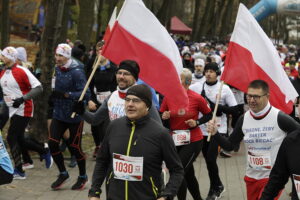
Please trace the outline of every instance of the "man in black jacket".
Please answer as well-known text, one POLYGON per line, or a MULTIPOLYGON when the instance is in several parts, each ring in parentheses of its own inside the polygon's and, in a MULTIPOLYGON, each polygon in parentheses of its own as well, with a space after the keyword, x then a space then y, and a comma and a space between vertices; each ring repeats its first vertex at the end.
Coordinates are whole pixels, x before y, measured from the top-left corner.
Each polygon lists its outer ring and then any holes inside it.
POLYGON ((270 174, 270 179, 263 192, 260 200, 273 200, 284 187, 284 185, 288 182, 288 178, 291 177, 292 181, 292 200, 300 200, 300 156, 296 156, 300 151, 300 131, 296 130, 288 135, 283 141, 279 150, 277 156, 274 166, 270 174))
POLYGON ((108 128, 101 148, 97 155, 96 164, 93 175, 92 186, 89 192, 90 200, 97 200, 100 198, 101 190, 100 188, 106 176, 108 171, 111 171, 107 178, 108 186, 107 199, 144 200, 157 200, 172 199, 176 194, 179 187, 183 179, 184 171, 173 141, 167 129, 165 128, 149 116, 149 110, 152 104, 152 96, 149 88, 144 85, 135 85, 128 89, 125 99, 125 107, 126 117, 119 118, 112 121, 108 128), (164 160, 170 173, 170 178, 168 183, 163 191, 160 190, 160 183, 161 167, 164 160))

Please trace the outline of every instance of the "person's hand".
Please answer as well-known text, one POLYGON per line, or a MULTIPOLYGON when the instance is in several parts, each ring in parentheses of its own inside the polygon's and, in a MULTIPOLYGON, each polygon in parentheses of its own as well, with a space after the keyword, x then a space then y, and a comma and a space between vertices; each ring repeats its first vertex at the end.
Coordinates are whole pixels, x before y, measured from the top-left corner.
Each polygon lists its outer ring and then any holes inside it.
POLYGON ((78 101, 74 103, 72 107, 72 111, 80 115, 83 115, 85 111, 85 106, 83 102, 84 101, 78 101))
POLYGON ((191 128, 193 128, 197 126, 197 124, 196 120, 192 119, 188 119, 190 120, 186 120, 185 123, 191 128))
POLYGON ((17 98, 13 100, 13 104, 11 105, 15 108, 18 108, 23 102, 24 104, 24 100, 23 97, 19 97, 21 98, 17 98))
POLYGON ((93 111, 97 110, 97 104, 90 100, 89 102, 88 100, 88 107, 90 111, 93 111))
POLYGON ((161 197, 156 200, 166 200, 168 198, 162 197, 161 197))
POLYGON ((210 120, 207 124, 207 132, 211 134, 211 135, 215 135, 217 132, 217 124, 215 120, 210 120))
POLYGON ((165 120, 169 119, 170 117, 170 111, 164 111, 162 115, 162 119, 165 120))
POLYGON ((100 198, 94 197, 89 197, 89 200, 100 200, 100 198))

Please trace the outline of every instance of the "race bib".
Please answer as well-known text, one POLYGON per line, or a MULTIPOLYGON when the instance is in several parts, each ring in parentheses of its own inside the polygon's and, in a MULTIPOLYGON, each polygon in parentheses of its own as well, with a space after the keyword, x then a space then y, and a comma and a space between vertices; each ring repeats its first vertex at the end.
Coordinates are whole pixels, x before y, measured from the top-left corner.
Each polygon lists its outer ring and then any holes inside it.
POLYGON ((142 181, 143 179, 143 157, 135 157, 127 156, 119 154, 114 153, 113 156, 113 164, 114 178, 122 180, 133 181, 142 181))
POLYGON ((300 200, 300 175, 293 174, 293 178, 294 184, 297 194, 297 195, 300 200))
POLYGON ((248 162, 251 168, 253 168, 257 170, 271 170, 272 166, 271 165, 271 158, 269 153, 265 154, 258 154, 248 151, 248 162))
POLYGON ((7 106, 12 106, 13 102, 13 100, 16 98, 14 96, 10 95, 4 95, 4 100, 7 106))
POLYGON ((172 136, 176 147, 177 146, 178 146, 190 144, 190 131, 188 130, 174 130, 172 136))
POLYGON ((105 91, 107 92, 96 92, 96 96, 97 100, 101 105, 104 101, 111 93, 110 91, 105 91))

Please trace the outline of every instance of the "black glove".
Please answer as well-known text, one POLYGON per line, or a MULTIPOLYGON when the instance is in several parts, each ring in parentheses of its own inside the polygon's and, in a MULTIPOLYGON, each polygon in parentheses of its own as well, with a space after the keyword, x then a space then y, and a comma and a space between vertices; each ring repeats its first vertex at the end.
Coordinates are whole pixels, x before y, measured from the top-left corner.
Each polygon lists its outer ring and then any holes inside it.
POLYGON ((18 108, 24 101, 23 97, 19 97, 21 98, 17 98, 13 100, 13 106, 14 108, 18 108))
POLYGON ((51 97, 54 98, 60 99, 67 98, 66 92, 65 94, 64 92, 57 90, 53 90, 55 91, 52 91, 51 97))
MULTIPOLYGON (((219 117, 222 116, 222 107, 219 103, 216 115, 217 116, 219 117)), ((213 103, 210 99, 206 98, 206 99, 209 104, 212 111, 213 112, 215 107, 215 103, 213 103)))
POLYGON ((83 115, 85 111, 85 106, 83 102, 84 101, 78 101, 74 103, 72 107, 72 111, 80 115, 83 115))

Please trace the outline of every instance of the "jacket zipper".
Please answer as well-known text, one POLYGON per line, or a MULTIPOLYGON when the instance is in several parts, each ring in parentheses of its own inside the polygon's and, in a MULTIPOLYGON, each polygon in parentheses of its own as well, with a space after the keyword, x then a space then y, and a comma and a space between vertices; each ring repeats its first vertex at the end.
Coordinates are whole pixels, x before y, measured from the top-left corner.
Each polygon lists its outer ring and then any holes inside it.
POLYGON ((155 196, 157 199, 158 194, 157 196, 158 190, 158 188, 156 187, 152 177, 150 177, 150 180, 152 185, 152 189, 155 196))
MULTIPOLYGON (((132 140, 135 130, 135 124, 136 123, 132 122, 131 121, 132 127, 129 140, 127 148, 126 156, 129 156, 132 142, 132 140)), ((125 200, 128 200, 128 182, 126 179, 125 184, 125 200)))
POLYGON ((108 179, 106 183, 108 185, 112 176, 113 172, 110 172, 108 179))

